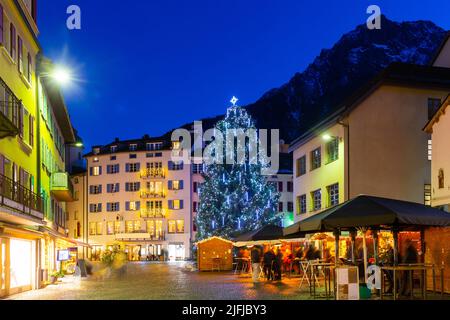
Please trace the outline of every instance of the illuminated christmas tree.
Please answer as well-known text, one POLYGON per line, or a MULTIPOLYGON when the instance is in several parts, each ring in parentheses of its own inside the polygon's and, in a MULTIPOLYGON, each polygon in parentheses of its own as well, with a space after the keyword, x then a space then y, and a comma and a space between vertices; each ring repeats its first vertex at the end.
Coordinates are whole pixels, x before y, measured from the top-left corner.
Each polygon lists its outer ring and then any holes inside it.
MULTIPOLYGON (((266 166, 261 159, 252 157, 251 149, 256 147, 247 141, 243 144, 236 143, 233 151, 236 160, 238 151, 244 149, 247 155, 243 163, 225 164, 226 147, 224 147, 222 164, 209 164, 205 166, 204 179, 200 189, 200 203, 197 216, 197 239, 199 240, 214 236, 228 238, 235 233, 251 231, 271 223, 279 223, 280 219, 276 215, 276 209, 280 195, 273 184, 269 183, 266 176, 261 174, 262 169, 266 166)), ((256 128, 253 121, 244 108, 236 106, 237 98, 232 99, 233 106, 228 109, 225 119, 217 123, 215 128, 221 132, 235 132, 239 129, 247 130, 256 128)))

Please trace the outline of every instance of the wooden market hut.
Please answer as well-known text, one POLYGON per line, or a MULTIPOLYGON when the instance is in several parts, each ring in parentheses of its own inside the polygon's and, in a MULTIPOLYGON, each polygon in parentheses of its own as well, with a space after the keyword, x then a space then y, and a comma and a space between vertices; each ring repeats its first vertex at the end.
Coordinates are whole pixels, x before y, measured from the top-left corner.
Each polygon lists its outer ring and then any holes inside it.
POLYGON ((210 238, 197 242, 197 253, 198 271, 228 271, 232 270, 233 262, 233 242, 219 237, 214 236, 210 238))

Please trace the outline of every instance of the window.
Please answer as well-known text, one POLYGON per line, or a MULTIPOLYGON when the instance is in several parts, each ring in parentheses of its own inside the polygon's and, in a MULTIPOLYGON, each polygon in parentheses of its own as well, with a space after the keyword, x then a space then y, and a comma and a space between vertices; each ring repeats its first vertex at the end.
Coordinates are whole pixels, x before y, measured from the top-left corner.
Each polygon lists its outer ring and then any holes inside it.
POLYGON ((115 230, 114 227, 114 222, 112 221, 108 221, 107 224, 107 235, 112 235, 116 232, 113 231, 115 230))
POLYGON ((115 234, 119 234, 120 233, 121 225, 120 221, 115 221, 114 224, 114 232, 115 234))
POLYGON ((280 181, 278 183, 278 192, 283 192, 283 183, 284 182, 280 181))
POLYGON ((198 193, 199 183, 197 182, 193 182, 193 191, 194 193, 198 193))
POLYGON ((287 211, 289 212, 293 212, 294 210, 294 206, 293 202, 287 202, 287 211))
POLYGON ((432 139, 428 140, 428 160, 431 161, 432 159, 432 140, 430 140, 432 139))
POLYGON ((140 163, 127 163, 126 166, 126 172, 139 172, 140 170, 140 163))
POLYGON ((113 183, 111 184, 107 184, 107 193, 115 193, 120 192, 120 184, 118 183, 113 183))
POLYGON ((424 204, 427 206, 431 206, 431 185, 429 184, 425 184, 424 187, 424 204))
POLYGON ((30 84, 32 80, 32 58, 30 53, 28 53, 27 58, 27 79, 30 84))
POLYGON ((29 115, 29 142, 28 142, 31 147, 35 146, 34 145, 34 117, 31 115, 29 115))
POLYGON ((117 152, 117 146, 115 145, 110 147, 110 152, 113 153, 117 152))
POLYGON ((283 202, 279 202, 278 205, 278 212, 283 212, 283 202))
POLYGON ((96 225, 96 235, 102 235, 103 231, 103 226, 102 222, 97 222, 96 225))
POLYGON ((113 161, 117 160, 117 156, 110 156, 110 160, 113 161))
POLYGON ((94 236, 96 235, 96 230, 97 230, 96 226, 96 222, 90 222, 89 225, 89 235, 94 236))
POLYGON ((136 159, 137 158, 137 154, 129 154, 129 159, 136 159))
POLYGON ((169 170, 174 171, 178 171, 183 170, 184 165, 183 161, 174 162, 170 160, 168 164, 169 170))
POLYGON ((438 178, 438 187, 439 189, 443 189, 445 184, 444 179, 444 171, 443 169, 439 169, 438 178))
POLYGON ((169 209, 175 210, 179 210, 183 209, 184 205, 184 201, 182 200, 169 200, 169 209))
POLYGON ((183 180, 176 180, 172 181, 168 181, 168 189, 171 190, 182 190, 184 188, 184 184, 183 180))
POLYGON ((311 170, 314 170, 320 167, 321 165, 321 148, 319 147, 311 152, 311 170))
POLYGON ((193 164, 192 166, 192 170, 193 174, 202 174, 204 170, 203 168, 203 164, 193 164))
POLYGON ((321 190, 320 189, 315 191, 314 190, 311 194, 312 202, 312 211, 317 211, 321 209, 321 198, 322 198, 321 194, 321 190))
POLYGON ((193 205, 193 212, 197 213, 198 211, 198 202, 195 202, 194 200, 193 205))
POLYGON ((98 213, 102 211, 102 204, 100 203, 98 204, 90 204, 89 206, 90 210, 89 208, 90 213, 98 213))
POLYGON ((327 187, 328 195, 328 207, 331 207, 339 204, 339 184, 334 184, 332 185, 327 187))
POLYGON ((432 118, 439 108, 441 104, 441 100, 437 98, 428 98, 428 118, 429 120, 432 118))
POLYGON ((307 212, 306 199, 306 195, 302 195, 297 197, 297 210, 298 214, 305 214, 307 212))
POLYGON ((16 30, 13 24, 11 22, 10 27, 10 48, 9 52, 12 59, 15 60, 16 52, 16 30))
POLYGON ((126 202, 126 210, 129 211, 136 211, 140 210, 140 201, 129 201, 131 202, 126 202))
POLYGON ((93 195, 101 194, 102 192, 102 185, 91 185, 89 188, 90 194, 93 195))
POLYGON ((302 158, 297 159, 296 164, 296 176, 299 177, 305 174, 306 174, 306 156, 300 157, 302 158))
POLYGON ((136 151, 137 149, 137 144, 130 144, 129 146, 129 150, 132 151, 136 151))
POLYGON ((335 161, 338 160, 339 154, 339 138, 336 137, 334 138, 326 144, 327 156, 327 162, 330 163, 335 161))
POLYGON ((20 36, 19 35, 17 39, 18 45, 18 71, 21 73, 23 73, 23 42, 20 36))
POLYGON ((100 166, 94 166, 96 167, 91 167, 90 170, 90 176, 100 176, 102 173, 102 167, 100 166))
POLYGON ((115 202, 111 203, 107 203, 107 211, 110 212, 118 212, 120 210, 120 206, 119 202, 115 202))
POLYGON ((120 172, 120 166, 119 164, 116 164, 112 165, 108 165, 107 168, 107 174, 116 174, 120 172))
POLYGON ((184 233, 184 220, 169 220, 168 223, 168 233, 184 233))
POLYGON ((292 181, 288 181, 287 184, 287 192, 291 192, 289 193, 293 192, 293 183, 292 181))
POLYGON ((140 190, 140 182, 128 182, 125 184, 125 188, 126 192, 136 192, 140 190))
POLYGON ((164 155, 160 152, 158 152, 154 154, 154 157, 161 157, 164 155))

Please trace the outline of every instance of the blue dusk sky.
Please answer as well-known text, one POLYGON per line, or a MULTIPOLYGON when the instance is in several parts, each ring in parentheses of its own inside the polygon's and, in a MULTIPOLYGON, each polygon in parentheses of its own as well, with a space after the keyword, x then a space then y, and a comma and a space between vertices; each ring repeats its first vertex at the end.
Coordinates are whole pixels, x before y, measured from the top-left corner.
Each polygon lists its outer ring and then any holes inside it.
POLYGON ((239 97, 241 106, 252 103, 268 90, 286 83, 295 73, 303 71, 324 48, 329 48, 344 34, 367 20, 366 8, 372 4, 377 4, 389 19, 397 21, 430 20, 445 29, 450 29, 448 15, 450 4, 448 0, 413 1, 407 0, 366 1, 362 0, 170 0, 107 1, 103 0, 38 0, 38 21, 41 43, 45 54, 56 62, 70 67, 78 80, 63 91, 74 124, 87 146, 107 143, 116 137, 123 139, 140 137, 146 133, 156 137, 189 121, 224 113, 233 94, 239 97), (67 6, 77 4, 82 11, 82 29, 71 31, 66 28, 67 6))

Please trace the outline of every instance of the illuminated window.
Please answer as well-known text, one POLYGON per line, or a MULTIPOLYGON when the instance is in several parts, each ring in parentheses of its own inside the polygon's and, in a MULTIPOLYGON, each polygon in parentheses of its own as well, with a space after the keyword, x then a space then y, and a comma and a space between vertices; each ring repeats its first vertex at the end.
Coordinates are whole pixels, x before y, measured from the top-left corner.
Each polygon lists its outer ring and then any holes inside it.
POLYGON ((172 144, 172 148, 175 150, 179 150, 181 147, 181 142, 177 141, 174 141, 172 144))
POLYGON ((314 170, 320 167, 321 165, 321 148, 319 147, 311 152, 311 170, 314 170))
POLYGON ((94 222, 90 222, 89 225, 89 235, 96 235, 96 223, 94 222))
POLYGON ((327 187, 328 195, 328 207, 331 207, 339 204, 339 184, 334 184, 332 185, 327 187))
POLYGON ((114 233, 114 222, 110 221, 108 221, 107 224, 107 235, 113 235, 114 233))
POLYGON ((102 222, 97 222, 96 225, 96 234, 98 235, 102 235, 103 230, 103 226, 102 222))
POLYGON ((328 163, 334 162, 334 161, 338 160, 339 154, 339 140, 338 138, 334 138, 326 144, 327 155, 327 159, 328 163))
POLYGON ((321 204, 322 196, 320 188, 319 190, 314 191, 311 193, 312 203, 312 211, 317 211, 321 209, 321 204))
POLYGON ((184 205, 184 201, 182 200, 169 200, 169 209, 176 210, 178 210, 183 209, 184 205))
POLYGON ((150 220, 146 222, 147 232, 148 233, 152 236, 156 235, 155 234, 155 224, 153 220, 150 220))
POLYGON ((176 223, 176 227, 177 229, 176 228, 177 233, 184 233, 184 220, 177 220, 176 223))
POLYGON ((101 175, 101 166, 94 166, 96 167, 91 167, 91 176, 97 176, 101 175))
POLYGON ((169 220, 168 223, 168 233, 176 233, 177 228, 176 227, 176 220, 169 220))
POLYGON ((119 234, 120 232, 121 225, 120 221, 115 221, 114 224, 114 232, 115 234, 119 234))
POLYGON ((425 184, 424 187, 424 204, 427 206, 431 206, 431 185, 429 184, 425 184))
POLYGON ((126 228, 125 232, 128 233, 133 233, 134 229, 134 221, 129 220, 125 222, 125 230, 126 228))
POLYGON ((428 160, 430 160, 431 162, 432 158, 432 140, 428 140, 428 160))

